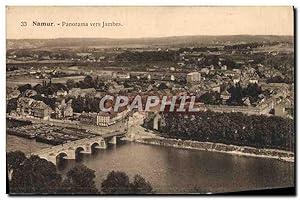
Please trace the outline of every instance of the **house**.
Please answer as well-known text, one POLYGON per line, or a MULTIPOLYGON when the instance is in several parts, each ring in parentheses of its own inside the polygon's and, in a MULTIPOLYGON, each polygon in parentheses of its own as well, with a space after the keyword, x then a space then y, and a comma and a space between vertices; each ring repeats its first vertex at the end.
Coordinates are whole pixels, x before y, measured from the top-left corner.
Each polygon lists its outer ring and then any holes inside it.
POLYGON ((220 98, 221 97, 223 101, 226 101, 231 98, 231 94, 226 90, 225 90, 220 94, 220 98))
POLYGON ((69 93, 67 91, 63 90, 58 90, 56 93, 57 96, 65 96, 69 93))
POLYGON ((221 68, 221 70, 227 70, 227 65, 222 65, 221 68))
POLYGON ((198 72, 190 72, 192 73, 188 73, 186 79, 188 83, 199 83, 201 80, 201 74, 198 72))
POLYGON ((243 103, 247 106, 250 106, 251 105, 251 101, 250 101, 249 97, 245 97, 242 99, 243 103))
POLYGON ((101 126, 109 126, 114 124, 124 119, 128 116, 129 111, 128 111, 127 107, 122 107, 116 112, 113 111, 105 112, 102 111, 97 114, 97 116, 96 125, 101 126))
POLYGON ((71 88, 73 89, 69 90, 69 92, 68 96, 71 97, 75 97, 77 98, 79 96, 83 97, 86 96, 95 96, 96 94, 96 89, 94 88, 80 89, 82 88, 71 88))
POLYGON ((217 86, 212 86, 211 89, 212 91, 220 93, 221 88, 219 87, 221 86, 215 85, 217 86))
POLYGON ((110 113, 106 112, 99 112, 96 119, 96 124, 100 126, 109 126, 110 124, 110 120, 111 116, 110 113))
POLYGON ((7 89, 7 96, 6 94, 7 99, 18 98, 20 94, 21 94, 19 90, 15 89, 11 91, 12 90, 8 91, 10 89, 7 89))
POLYGON ((258 79, 253 77, 254 78, 250 78, 249 81, 249 83, 254 84, 258 84, 258 79))
POLYGON ((173 75, 171 75, 170 78, 171 81, 175 81, 175 76, 173 75))
POLYGON ((124 90, 124 86, 123 85, 119 85, 115 82, 113 82, 109 84, 108 88, 108 92, 111 93, 119 93, 123 88, 124 90))
POLYGON ((95 125, 97 122, 97 113, 82 113, 79 117, 80 123, 84 124, 95 125))
POLYGON ((37 93, 36 91, 31 89, 26 89, 28 90, 24 91, 23 96, 26 97, 32 97, 38 94, 37 93))
POLYGON ((17 103, 17 107, 16 112, 21 115, 27 116, 31 116, 43 119, 45 120, 50 118, 50 115, 52 111, 52 109, 42 101, 38 101, 27 97, 22 97, 18 99, 17 103))
POLYGON ((71 99, 66 103, 64 98, 57 98, 55 104, 55 118, 60 119, 68 117, 72 117, 73 116, 72 99, 71 99))
POLYGON ((233 77, 233 83, 236 84, 240 82, 240 77, 236 75, 233 77))
POLYGON ((130 78, 130 74, 128 73, 119 72, 115 74, 115 77, 119 79, 129 79, 130 78))
POLYGON ((209 71, 211 71, 207 68, 203 68, 199 71, 203 74, 209 74, 209 71))

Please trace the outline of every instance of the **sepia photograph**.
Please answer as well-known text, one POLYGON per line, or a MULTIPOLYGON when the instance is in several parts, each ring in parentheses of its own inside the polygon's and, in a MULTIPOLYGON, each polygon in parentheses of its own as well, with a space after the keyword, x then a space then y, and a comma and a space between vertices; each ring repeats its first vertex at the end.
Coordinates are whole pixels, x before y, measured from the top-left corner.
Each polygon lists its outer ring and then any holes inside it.
POLYGON ((273 195, 281 192, 286 195, 295 195, 296 178, 295 155, 296 144, 295 135, 295 50, 294 19, 295 9, 291 6, 6 6, 6 158, 7 192, 10 196, 21 195, 152 195, 263 194, 273 195))

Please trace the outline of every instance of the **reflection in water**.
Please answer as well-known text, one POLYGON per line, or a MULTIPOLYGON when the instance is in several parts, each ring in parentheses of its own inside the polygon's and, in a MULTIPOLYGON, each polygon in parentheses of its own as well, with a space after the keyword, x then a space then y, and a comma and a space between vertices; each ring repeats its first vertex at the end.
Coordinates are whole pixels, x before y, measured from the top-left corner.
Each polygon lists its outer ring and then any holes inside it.
MULTIPOLYGON (((235 156, 227 154, 207 152, 194 150, 179 149, 168 147, 156 146, 133 143, 111 145, 105 150, 98 150, 92 155, 84 155, 81 162, 96 171, 96 183, 99 188, 102 181, 111 170, 119 170, 127 172, 131 178, 135 174, 141 174, 146 180, 150 181, 157 192, 169 193, 196 192, 212 192, 235 191, 259 189, 275 187, 284 187, 293 186, 293 164, 276 160, 251 157, 235 156)), ((78 164, 70 159, 66 168, 60 172, 65 173, 71 168, 78 164)))
POLYGON ((216 192, 250 190, 267 188, 288 187, 293 186, 294 178, 294 164, 271 159, 248 157, 219 153, 194 150, 178 149, 177 148, 131 143, 125 143, 116 145, 109 145, 107 149, 95 149, 94 154, 80 154, 82 161, 68 160, 64 160, 58 168, 61 173, 65 175, 67 171, 79 163, 83 163, 88 167, 96 171, 96 185, 100 188, 101 182, 111 170, 118 170, 125 171, 130 177, 139 174, 149 181, 157 192, 170 193, 197 192, 216 192))

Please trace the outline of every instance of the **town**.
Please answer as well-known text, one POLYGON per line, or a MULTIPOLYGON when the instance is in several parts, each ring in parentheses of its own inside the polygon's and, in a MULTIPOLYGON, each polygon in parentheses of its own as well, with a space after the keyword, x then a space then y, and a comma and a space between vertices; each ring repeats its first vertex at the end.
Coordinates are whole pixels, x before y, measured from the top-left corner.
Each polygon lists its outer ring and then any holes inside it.
POLYGON ((29 149, 29 155, 36 155, 60 167, 68 160, 79 162, 83 155, 94 154, 98 151, 128 142, 226 153, 256 156, 265 156, 283 161, 293 162, 294 156, 294 71, 293 42, 290 37, 277 38, 244 37, 244 41, 231 43, 221 38, 216 42, 212 40, 205 45, 193 41, 193 46, 187 43, 183 45, 144 45, 145 41, 136 48, 137 44, 120 46, 120 41, 111 40, 109 45, 103 40, 84 39, 80 41, 68 39, 20 41, 8 40, 7 61, 7 91, 6 100, 7 134, 11 136, 51 146, 46 148, 29 149), (97 47, 97 42, 103 44, 97 47))
MULTIPOLYGON (((223 112, 227 113, 236 112, 251 115, 279 116, 285 118, 293 119, 294 108, 293 57, 292 44, 290 40, 280 42, 268 41, 236 44, 210 44, 206 46, 195 47, 123 48, 57 48, 49 50, 35 48, 31 50, 25 41, 24 48, 10 48, 7 53, 7 115, 10 119, 34 121, 38 119, 54 123, 68 124, 72 127, 80 124, 98 127, 107 127, 125 121, 137 111, 130 112, 126 107, 121 107, 116 110, 104 112, 99 108, 99 104, 104 97, 111 96, 126 95, 131 103, 138 94, 143 97, 143 106, 145 106, 147 96, 156 96, 162 99, 163 96, 195 96, 197 108, 201 111, 223 112)), ((42 141, 57 140, 51 130, 42 141)), ((33 135, 29 125, 28 132, 21 131, 24 136, 33 135)), ((146 116, 153 116, 150 113, 158 113, 159 109, 152 109, 146 116)), ((67 136, 65 141, 70 140, 67 136)))

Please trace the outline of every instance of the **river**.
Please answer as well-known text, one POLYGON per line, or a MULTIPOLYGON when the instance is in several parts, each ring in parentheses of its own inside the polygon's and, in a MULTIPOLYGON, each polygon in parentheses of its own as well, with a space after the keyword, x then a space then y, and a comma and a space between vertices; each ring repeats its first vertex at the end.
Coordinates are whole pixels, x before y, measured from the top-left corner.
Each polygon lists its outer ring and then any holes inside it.
MULTIPOLYGON (((136 174, 142 175, 145 179, 151 183, 155 191, 159 193, 174 193, 199 192, 204 193, 211 192, 213 193, 272 188, 294 186, 294 163, 285 162, 273 159, 233 155, 222 153, 202 151, 152 145, 148 145, 130 142, 125 142, 127 143, 109 146, 107 150, 98 150, 92 155, 84 155, 81 161, 67 160, 63 168, 59 170, 63 175, 71 168, 78 163, 82 163, 96 172, 96 185, 100 188, 101 182, 111 170, 118 170, 125 171, 131 178, 136 174)), ((28 153, 32 150, 49 146, 35 141, 8 135, 7 140, 8 146, 6 151, 15 150, 22 150, 28 153)))

